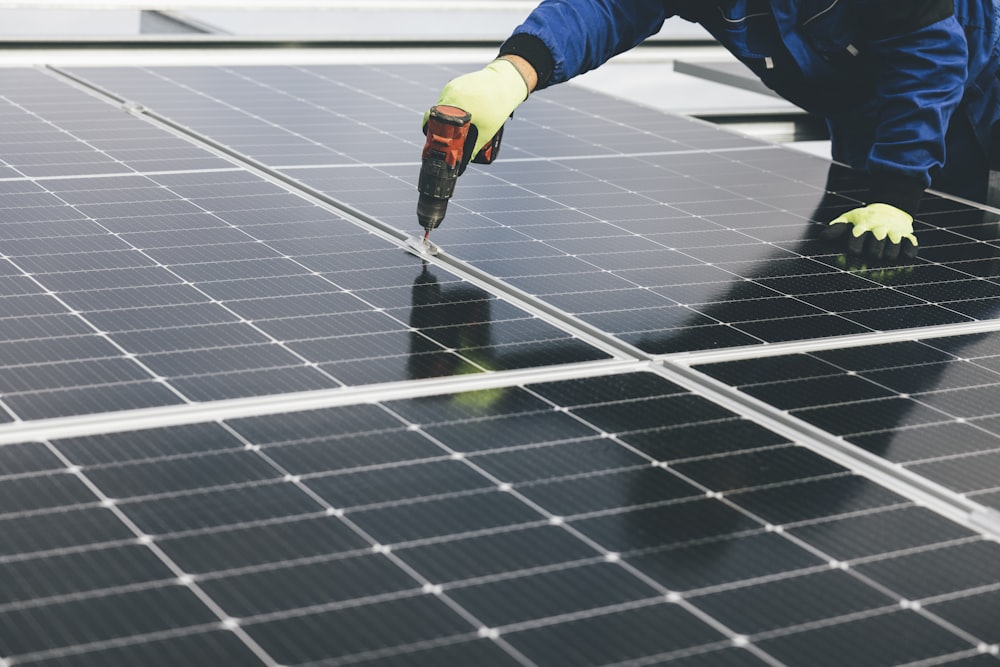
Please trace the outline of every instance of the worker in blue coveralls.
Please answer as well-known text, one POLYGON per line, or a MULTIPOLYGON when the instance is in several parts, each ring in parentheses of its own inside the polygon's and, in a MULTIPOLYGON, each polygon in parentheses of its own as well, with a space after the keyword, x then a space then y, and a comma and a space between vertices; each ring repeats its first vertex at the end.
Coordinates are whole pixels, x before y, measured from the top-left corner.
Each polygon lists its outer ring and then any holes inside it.
POLYGON ((511 113, 532 92, 564 81, 593 68, 658 32, 665 19, 675 16, 700 24, 780 96, 827 121, 832 141, 832 158, 866 174, 870 185, 866 203, 832 220, 822 236, 846 239, 849 253, 891 259, 916 256, 917 242, 912 225, 923 191, 929 187, 981 202, 986 200, 991 168, 997 169, 1000 143, 1000 52, 998 48, 1000 0, 543 0, 501 46, 498 58, 485 68, 453 79, 442 90, 439 102, 469 110, 478 133, 472 155, 499 130, 511 113))

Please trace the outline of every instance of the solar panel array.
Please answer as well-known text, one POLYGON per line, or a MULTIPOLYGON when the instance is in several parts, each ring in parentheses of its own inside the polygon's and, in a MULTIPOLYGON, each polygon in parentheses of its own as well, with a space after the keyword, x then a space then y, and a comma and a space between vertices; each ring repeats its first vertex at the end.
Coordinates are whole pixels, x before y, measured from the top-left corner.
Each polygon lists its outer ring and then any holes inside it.
POLYGON ((1000 524, 988 508, 998 508, 995 308, 999 294, 993 214, 945 197, 927 194, 920 219, 921 259, 901 266, 862 266, 811 236, 818 223, 857 203, 862 184, 851 172, 815 158, 565 85, 531 98, 509 123, 500 163, 468 169, 435 240, 446 252, 436 259, 404 252, 404 234, 413 234, 420 114, 457 67, 83 68, 68 73, 99 90, 86 90, 58 71, 0 71, 5 104, 0 177, 0 332, 0 665, 670 665, 674 667, 757 665, 1000 665, 1000 524), (834 456, 815 433, 845 444, 834 456))

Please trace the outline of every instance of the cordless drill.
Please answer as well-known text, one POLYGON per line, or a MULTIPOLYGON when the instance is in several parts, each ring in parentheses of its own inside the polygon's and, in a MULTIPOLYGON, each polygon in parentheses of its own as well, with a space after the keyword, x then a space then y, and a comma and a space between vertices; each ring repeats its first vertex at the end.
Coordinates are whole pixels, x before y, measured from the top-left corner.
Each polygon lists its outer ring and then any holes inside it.
MULTIPOLYGON (((470 147, 475 144, 477 129, 471 123, 471 114, 457 107, 446 105, 435 105, 430 110, 426 130, 426 140, 422 153, 422 163, 418 181, 419 196, 417 206, 418 223, 425 229, 424 238, 425 243, 431 230, 439 226, 445 216, 448 200, 452 197, 457 179, 464 171, 469 161, 465 156, 466 146, 470 147)), ((502 126, 500 131, 487 143, 471 161, 480 164, 490 164, 495 160, 502 136, 502 126)))

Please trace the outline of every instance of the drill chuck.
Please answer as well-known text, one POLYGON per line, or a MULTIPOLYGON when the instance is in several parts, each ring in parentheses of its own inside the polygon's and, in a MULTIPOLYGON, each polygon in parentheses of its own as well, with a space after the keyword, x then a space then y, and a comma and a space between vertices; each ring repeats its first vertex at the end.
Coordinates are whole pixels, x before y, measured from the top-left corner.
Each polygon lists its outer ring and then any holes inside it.
POLYGON ((438 198, 420 193, 417 205, 417 215, 419 224, 426 230, 431 230, 436 228, 440 225, 444 218, 446 213, 448 202, 448 198, 438 198))

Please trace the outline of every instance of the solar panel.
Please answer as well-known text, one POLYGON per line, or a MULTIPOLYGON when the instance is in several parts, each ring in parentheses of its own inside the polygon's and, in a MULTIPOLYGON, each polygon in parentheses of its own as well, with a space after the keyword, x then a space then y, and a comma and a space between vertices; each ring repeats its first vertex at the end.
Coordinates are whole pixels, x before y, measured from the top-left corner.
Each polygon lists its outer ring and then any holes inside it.
MULTIPOLYGON (((3 355, 10 367, 1 384, 9 417, 32 419, 371 383, 607 357, 530 314, 497 299, 439 267, 434 268, 336 214, 163 131, 154 131, 227 168, 218 170, 49 178, 6 182, 9 188, 29 192, 30 201, 13 194, 0 218, 6 283, 3 355)), ((31 81, 62 88, 94 106, 94 123, 147 123, 121 114, 102 102, 33 71, 31 81)), ((55 133, 72 135, 74 124, 45 120, 55 133)))
POLYGON ((405 253, 400 231, 412 234, 419 114, 454 66, 73 69, 122 104, 108 104, 52 72, 0 72, 20 112, 43 124, 57 157, 29 174, 30 158, 17 157, 0 180, 0 333, 0 581, 0 667, 102 665, 673 665, 1000 665, 996 623, 1000 529, 926 499, 926 485, 991 506, 996 333, 957 336, 963 325, 989 330, 997 294, 991 214, 970 205, 928 194, 920 222, 922 259, 900 267, 854 265, 808 235, 815 223, 856 202, 860 181, 819 159, 568 86, 534 97, 517 113, 505 138, 505 160, 464 175, 445 224, 435 235, 447 254, 433 259, 405 253), (817 445, 815 426, 900 463, 907 474, 891 480, 817 445), (878 344, 881 331, 916 328, 875 349, 841 336, 860 333, 878 344))
POLYGON ((1000 338, 996 333, 982 333, 813 352, 792 356, 704 365, 698 368, 737 387, 741 391, 789 413, 945 487, 991 507, 1000 509, 1000 397, 998 393, 1000 338))
POLYGON ((745 65, 737 61, 718 62, 704 61, 687 61, 679 60, 674 62, 674 71, 712 81, 781 99, 775 92, 763 84, 745 65))
MULTIPOLYGON (((899 269, 845 260, 836 247, 814 239, 819 224, 858 204, 865 184, 846 168, 828 172, 828 161, 572 87, 539 93, 519 109, 505 134, 505 160, 483 168, 472 167, 462 179, 437 240, 456 257, 648 353, 661 354, 992 319, 997 311, 983 297, 997 294, 995 216, 953 200, 926 194, 918 227, 923 253, 920 261, 899 269)), ((416 166, 395 164, 405 152, 420 153, 415 119, 453 69, 344 67, 318 68, 157 68, 148 70, 82 69, 73 72, 125 96, 142 95, 159 114, 403 231, 412 232, 416 166)))
MULTIPOLYGON (((745 664, 795 656, 815 640, 840 650, 876 628, 900 634, 899 652, 912 660, 976 652, 966 631, 915 605, 904 610, 894 586, 925 571, 907 560, 978 553, 996 563, 1000 547, 652 373, 612 375, 273 415, 29 443, 40 458, 33 471, 6 481, 7 490, 22 484, 25 506, 5 505, 2 565, 12 582, 0 609, 6 629, 1 650, 12 664, 127 664, 155 653, 174 661, 207 654, 247 665, 261 655, 277 664, 440 664, 442 660, 484 659, 489 664, 600 664, 685 657, 692 664, 745 664), (697 454, 700 443, 728 442, 731 451, 697 454), (865 539, 875 525, 887 528, 879 541, 865 539), (511 425, 516 437, 492 439, 511 425), (36 532, 30 526, 80 528, 36 532), (847 550, 862 538, 863 554, 847 550), (157 613, 121 614, 130 607, 157 613)), ((940 581, 953 601, 974 595, 974 568, 960 582, 940 581)))

